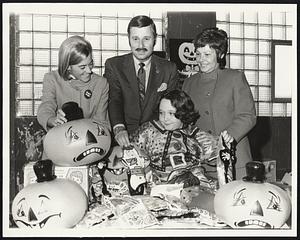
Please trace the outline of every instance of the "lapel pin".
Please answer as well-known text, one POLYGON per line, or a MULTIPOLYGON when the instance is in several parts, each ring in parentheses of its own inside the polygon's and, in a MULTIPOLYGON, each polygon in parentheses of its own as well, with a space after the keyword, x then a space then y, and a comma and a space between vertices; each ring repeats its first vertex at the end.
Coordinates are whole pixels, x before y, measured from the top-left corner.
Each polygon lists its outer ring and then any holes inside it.
POLYGON ((87 89, 84 93, 85 98, 87 98, 87 99, 91 98, 92 94, 92 91, 88 89, 88 91, 87 89))

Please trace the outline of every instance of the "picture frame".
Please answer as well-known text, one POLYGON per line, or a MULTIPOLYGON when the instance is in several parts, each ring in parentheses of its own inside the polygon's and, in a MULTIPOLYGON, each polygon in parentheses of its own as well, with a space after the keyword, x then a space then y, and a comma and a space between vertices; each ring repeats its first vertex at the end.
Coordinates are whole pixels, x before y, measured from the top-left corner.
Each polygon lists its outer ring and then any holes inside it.
POLYGON ((292 96, 292 73, 294 72, 294 68, 292 61, 288 61, 290 55, 292 57, 292 40, 271 40, 271 65, 272 63, 271 70, 271 96, 272 102, 277 103, 290 103, 292 96))

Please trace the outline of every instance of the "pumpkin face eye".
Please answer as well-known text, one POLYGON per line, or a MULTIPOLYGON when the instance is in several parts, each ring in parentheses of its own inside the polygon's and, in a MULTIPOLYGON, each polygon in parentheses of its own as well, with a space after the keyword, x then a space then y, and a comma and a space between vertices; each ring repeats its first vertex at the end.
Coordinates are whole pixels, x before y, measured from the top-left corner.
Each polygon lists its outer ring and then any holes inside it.
POLYGON ((92 122, 97 125, 97 130, 98 134, 97 132, 98 136, 107 136, 106 132, 105 131, 97 122, 92 122))
POLYGON ((26 209, 28 209, 25 199, 26 198, 22 198, 18 203, 18 205, 17 214, 16 212, 17 216, 21 218, 21 217, 25 217, 28 215, 26 214, 25 213, 26 209))
POLYGON ((71 128, 70 126, 65 134, 66 140, 67 140, 67 144, 71 144, 73 142, 78 140, 79 138, 78 134, 74 131, 72 129, 72 125, 71 128))
POLYGON ((243 195, 242 193, 237 200, 236 198, 236 200, 233 205, 234 206, 241 206, 246 204, 246 201, 244 196, 243 195))
POLYGON ((25 217, 25 213, 23 209, 23 205, 21 205, 17 212, 17 216, 20 217, 25 217))
POLYGON ((246 197, 244 195, 244 191, 247 189, 245 188, 244 188, 240 190, 235 194, 234 195, 234 201, 233 206, 241 206, 246 204, 246 197))
POLYGON ((38 213, 39 214, 43 214, 47 212, 47 208, 46 210, 44 202, 42 199, 41 203, 38 213))
POLYGON ((244 205, 246 202, 244 198, 240 200, 241 205, 244 205))
POLYGON ((267 209, 272 209, 277 211, 281 211, 280 204, 279 205, 280 200, 281 199, 272 192, 270 190, 269 193, 273 194, 271 195, 271 199, 268 200, 270 201, 267 207, 267 209))

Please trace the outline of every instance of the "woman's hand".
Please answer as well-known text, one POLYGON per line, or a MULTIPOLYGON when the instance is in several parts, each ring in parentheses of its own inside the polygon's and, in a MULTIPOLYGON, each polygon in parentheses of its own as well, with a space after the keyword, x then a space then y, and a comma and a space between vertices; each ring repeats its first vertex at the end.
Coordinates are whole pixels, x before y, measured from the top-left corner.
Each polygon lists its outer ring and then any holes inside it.
POLYGON ((225 130, 221 132, 221 136, 223 137, 224 141, 228 148, 232 147, 231 146, 231 144, 235 139, 226 131, 228 130, 225 130))
POLYGON ((67 119, 65 117, 65 113, 60 109, 58 109, 56 117, 53 117, 49 118, 47 123, 49 127, 55 127, 59 125, 63 124, 67 122, 67 119))

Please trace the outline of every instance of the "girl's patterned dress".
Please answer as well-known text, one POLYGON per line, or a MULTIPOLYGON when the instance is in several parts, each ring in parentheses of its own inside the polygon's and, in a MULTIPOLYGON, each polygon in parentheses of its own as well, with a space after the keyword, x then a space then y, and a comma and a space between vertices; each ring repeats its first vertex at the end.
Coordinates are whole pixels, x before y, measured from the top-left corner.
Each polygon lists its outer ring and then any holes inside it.
POLYGON ((131 143, 138 147, 141 152, 146 155, 146 170, 145 168, 147 182, 151 184, 182 183, 184 188, 186 187, 207 184, 211 187, 210 183, 212 182, 205 177, 203 169, 203 164, 214 160, 218 157, 220 148, 218 142, 219 138, 200 130, 199 128, 190 126, 185 129, 180 129, 172 131, 164 130, 159 121, 152 121, 142 124, 139 129, 129 136, 131 143))

